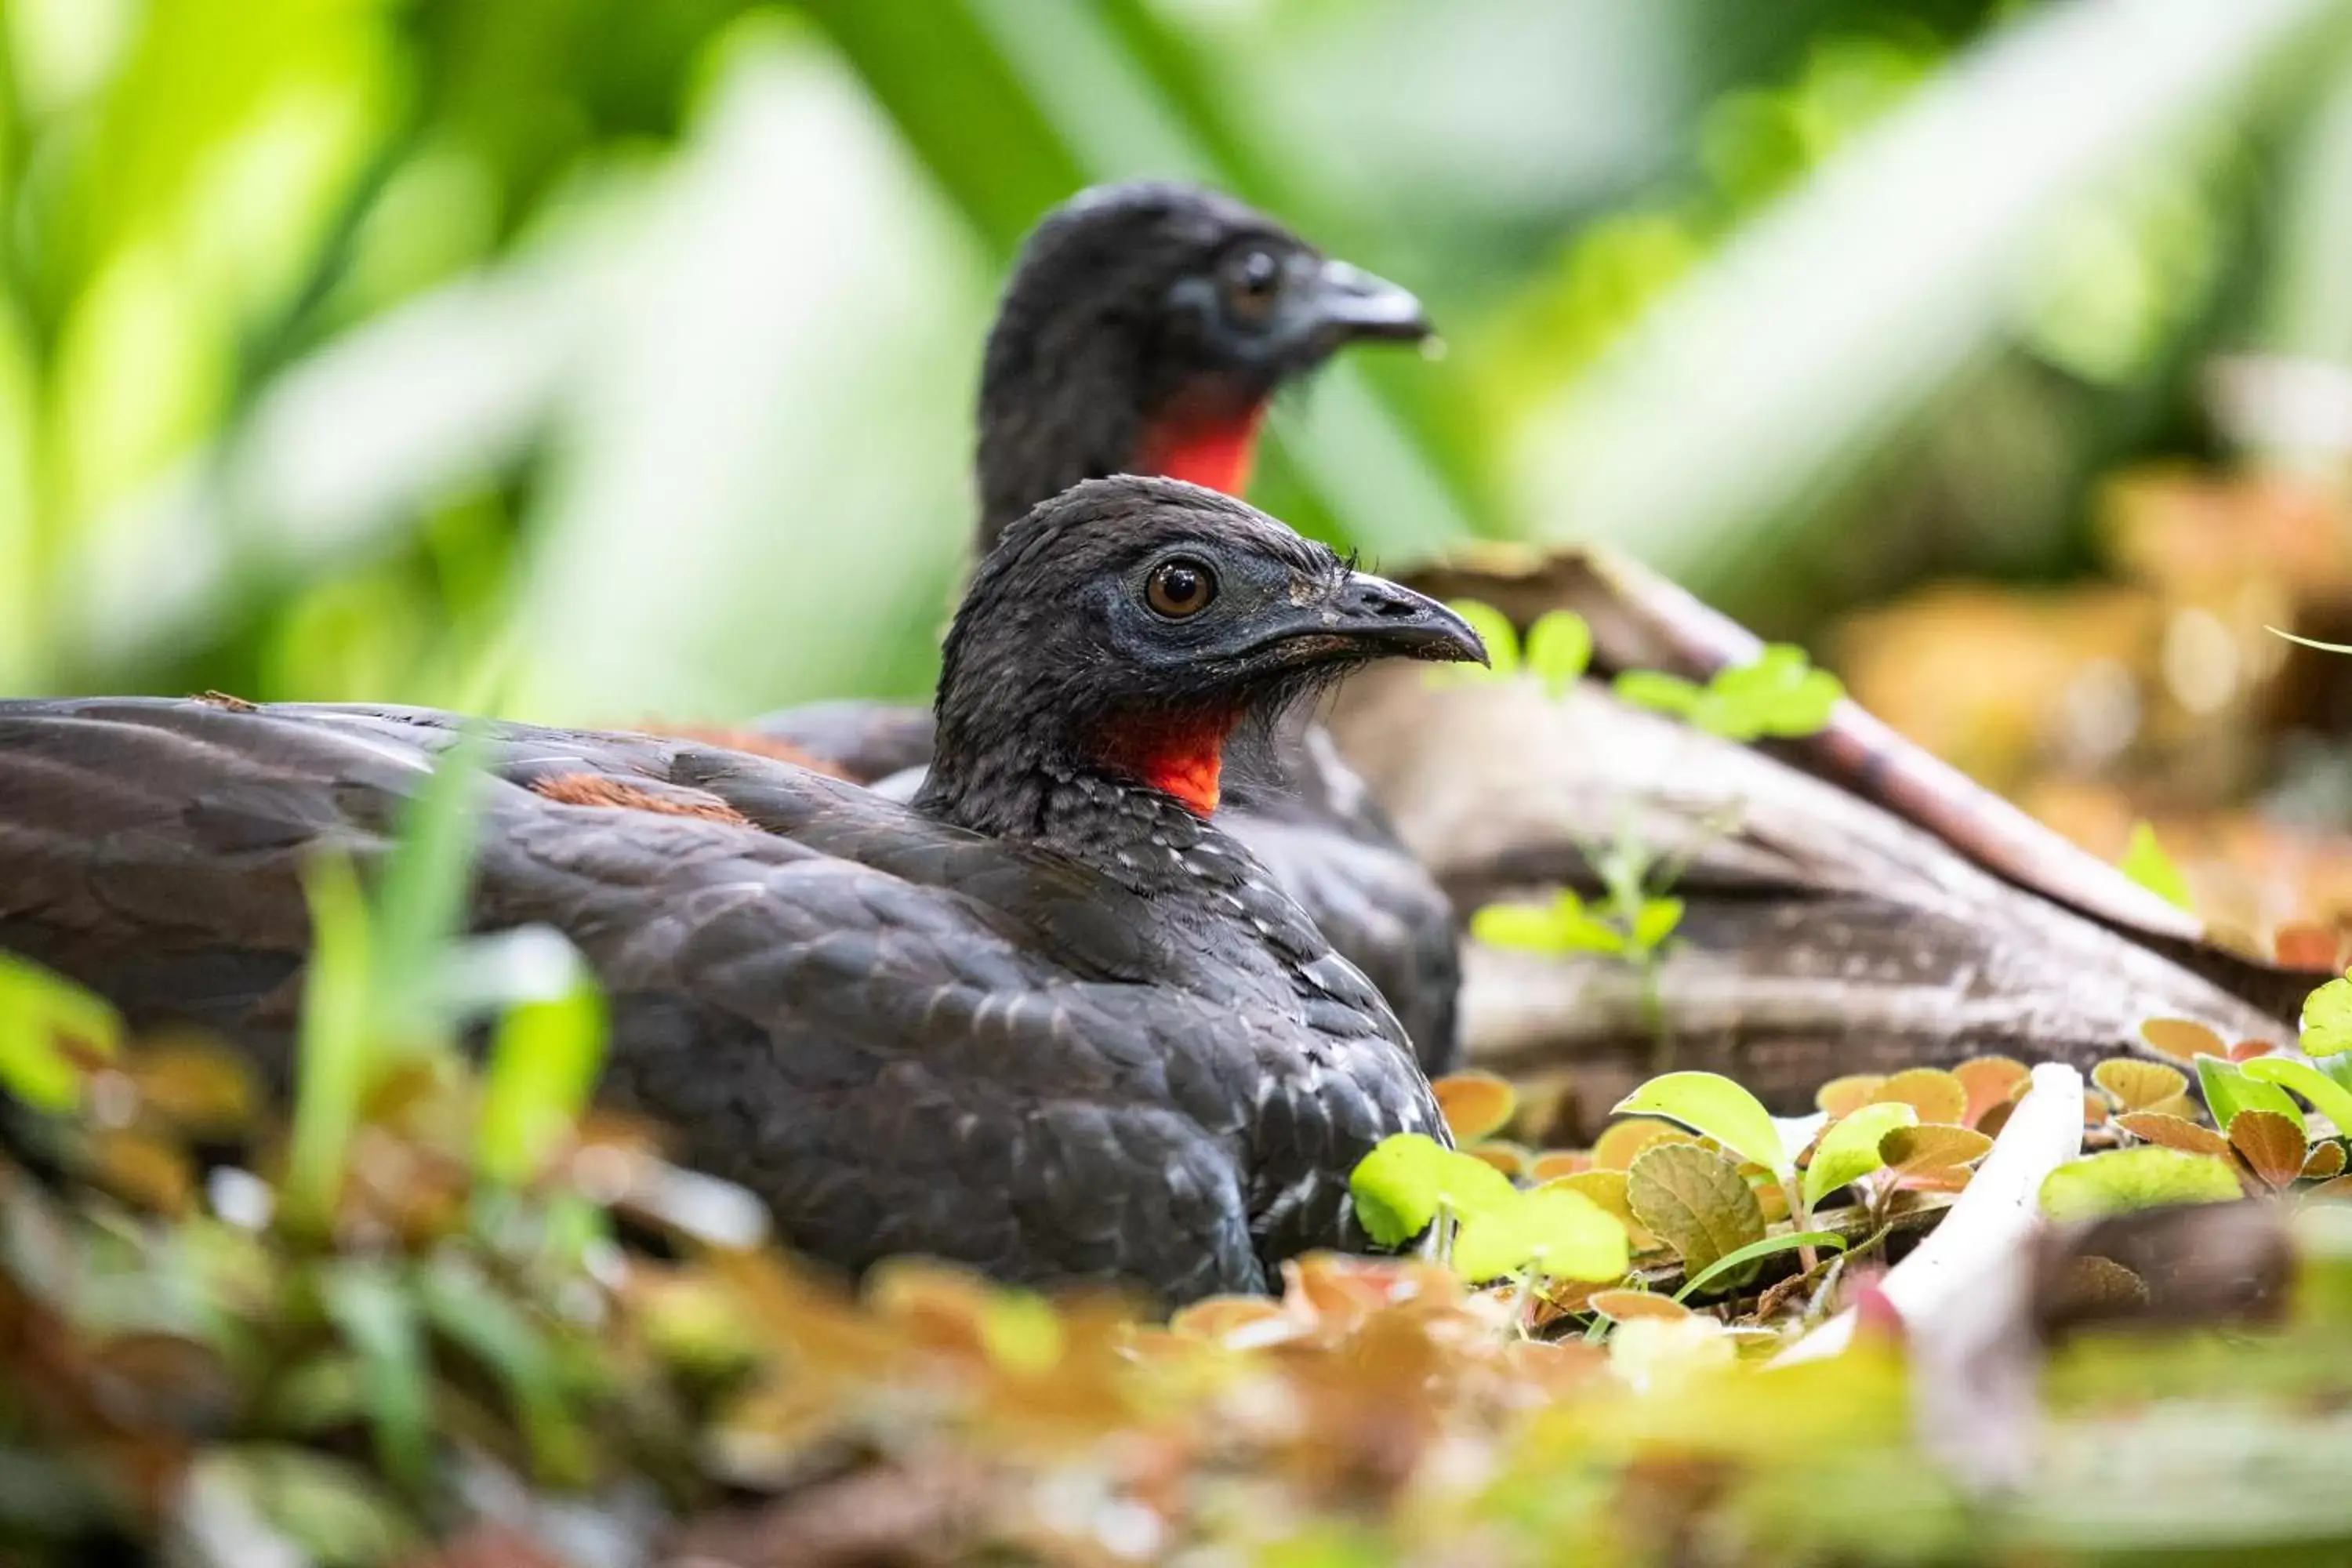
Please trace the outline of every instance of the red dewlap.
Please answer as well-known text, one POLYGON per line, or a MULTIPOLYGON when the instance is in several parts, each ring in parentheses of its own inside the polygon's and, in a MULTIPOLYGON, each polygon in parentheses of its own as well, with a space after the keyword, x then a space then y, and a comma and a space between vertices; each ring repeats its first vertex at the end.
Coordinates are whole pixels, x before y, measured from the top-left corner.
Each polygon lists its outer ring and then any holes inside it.
POLYGON ((1265 410, 1263 404, 1236 416, 1207 416, 1174 414, 1148 430, 1137 457, 1136 471, 1181 479, 1237 496, 1247 487, 1265 410))

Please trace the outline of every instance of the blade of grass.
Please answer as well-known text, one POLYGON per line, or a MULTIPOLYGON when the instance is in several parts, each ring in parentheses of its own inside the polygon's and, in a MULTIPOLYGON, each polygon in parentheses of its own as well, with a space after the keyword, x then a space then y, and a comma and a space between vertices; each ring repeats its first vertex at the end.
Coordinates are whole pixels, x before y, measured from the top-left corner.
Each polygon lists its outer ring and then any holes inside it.
POLYGON ((351 861, 339 852, 314 860, 305 880, 313 929, 298 1042, 298 1072, 291 1139, 280 1212, 288 1226, 320 1235, 331 1228, 348 1149, 371 1065, 371 1011, 373 973, 370 917, 351 861))

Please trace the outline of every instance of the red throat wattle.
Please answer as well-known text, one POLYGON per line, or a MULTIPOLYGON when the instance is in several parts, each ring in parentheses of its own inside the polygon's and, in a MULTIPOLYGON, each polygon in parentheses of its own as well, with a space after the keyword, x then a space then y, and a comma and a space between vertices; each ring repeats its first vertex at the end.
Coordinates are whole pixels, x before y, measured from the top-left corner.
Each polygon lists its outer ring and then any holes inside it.
POLYGON ((1248 483, 1265 407, 1262 403, 1235 415, 1211 417, 1179 414, 1163 418, 1148 428, 1137 456, 1135 472, 1186 480, 1239 497, 1248 483))
POLYGON ((1221 716, 1181 723, 1160 720, 1134 723, 1112 733, 1106 759, 1111 766, 1178 800, 1195 816, 1205 818, 1213 814, 1219 803, 1223 745, 1233 723, 1230 717, 1221 716))

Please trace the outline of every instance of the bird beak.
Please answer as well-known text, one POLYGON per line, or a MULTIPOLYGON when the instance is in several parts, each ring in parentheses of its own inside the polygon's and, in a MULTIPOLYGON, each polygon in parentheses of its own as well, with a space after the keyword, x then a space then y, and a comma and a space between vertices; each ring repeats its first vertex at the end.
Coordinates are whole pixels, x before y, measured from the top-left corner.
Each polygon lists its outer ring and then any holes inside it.
POLYGON ((1437 661, 1490 663, 1480 637, 1466 621, 1437 601, 1373 574, 1350 571, 1336 586, 1297 595, 1297 606, 1258 639, 1260 646, 1281 645, 1287 658, 1302 660, 1404 658, 1437 661))
POLYGON ((1409 291, 1342 260, 1326 258, 1321 261, 1306 305, 1315 322, 1315 331, 1333 347, 1349 341, 1367 339, 1418 342, 1431 335, 1433 329, 1420 301, 1409 291))

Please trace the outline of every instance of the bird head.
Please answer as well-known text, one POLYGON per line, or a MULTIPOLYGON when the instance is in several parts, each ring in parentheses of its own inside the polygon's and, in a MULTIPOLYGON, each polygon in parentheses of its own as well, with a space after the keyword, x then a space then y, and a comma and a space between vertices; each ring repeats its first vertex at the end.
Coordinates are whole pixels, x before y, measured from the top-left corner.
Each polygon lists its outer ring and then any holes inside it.
POLYGON ((984 357, 980 414, 981 551, 1029 507, 1082 479, 1122 472, 1168 474, 1236 494, 1244 487, 1264 408, 1274 393, 1356 339, 1422 340, 1431 330, 1418 301, 1403 289, 1318 252, 1269 217, 1221 195, 1183 184, 1151 183, 1101 187, 1083 193, 1049 214, 1024 243, 1003 296, 984 357))
POLYGON ((1379 658, 1486 661, 1486 649, 1466 622, 1436 602, 1370 574, 1237 500, 1188 482, 1128 476, 1085 481, 1036 507, 1011 527, 974 576, 945 644, 934 763, 926 789, 926 807, 984 831, 1015 831, 1022 783, 1055 773, 1100 775, 1149 784, 1203 816, 1214 809, 1223 742, 1241 722, 1265 718, 1351 668, 1379 658))

